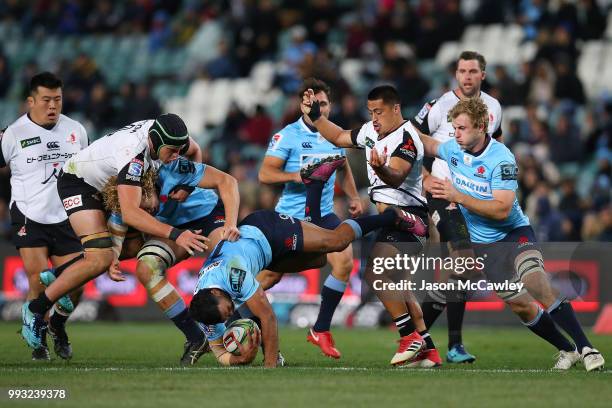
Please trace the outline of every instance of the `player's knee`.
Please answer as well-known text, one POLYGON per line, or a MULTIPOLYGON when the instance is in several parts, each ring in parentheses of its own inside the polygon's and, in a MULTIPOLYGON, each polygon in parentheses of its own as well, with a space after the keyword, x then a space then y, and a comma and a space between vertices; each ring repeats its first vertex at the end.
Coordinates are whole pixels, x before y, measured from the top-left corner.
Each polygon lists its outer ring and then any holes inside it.
POLYGON ((512 301, 507 302, 511 309, 513 313, 520 317, 523 321, 527 321, 532 319, 535 311, 537 315, 537 306, 531 302, 516 300, 512 301))
POLYGON ((107 231, 91 234, 81 237, 81 243, 83 247, 85 261, 90 263, 98 272, 102 272, 108 269, 111 265, 114 258, 112 250, 112 242, 110 233, 107 231))
POLYGON ((347 256, 343 253, 341 257, 336 257, 332 265, 332 272, 335 277, 339 279, 344 281, 348 280, 348 279, 353 268, 353 260, 351 254, 347 254, 347 256))
POLYGON ((137 254, 138 263, 136 273, 140 282, 149 290, 159 283, 165 277, 165 271, 173 265, 176 259, 173 250, 165 242, 153 240, 146 243, 137 254))
POLYGON ((530 250, 520 253, 516 258, 514 264, 516 272, 521 281, 523 281, 530 276, 537 273, 545 275, 544 263, 541 252, 537 250, 530 250))

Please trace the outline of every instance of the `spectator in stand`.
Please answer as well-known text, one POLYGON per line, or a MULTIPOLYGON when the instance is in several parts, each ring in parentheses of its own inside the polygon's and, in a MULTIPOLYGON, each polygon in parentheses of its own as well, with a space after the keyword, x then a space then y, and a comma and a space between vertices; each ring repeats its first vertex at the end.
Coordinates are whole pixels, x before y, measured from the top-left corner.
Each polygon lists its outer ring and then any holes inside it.
POLYGON ((565 110, 560 113, 557 119, 555 127, 548 140, 550 148, 550 160, 556 164, 578 163, 582 158, 582 142, 580 138, 580 132, 570 118, 573 117, 573 110, 565 110))
POLYGON ((574 69, 566 58, 560 58, 555 65, 556 78, 554 90, 555 98, 559 100, 568 99, 577 104, 585 104, 586 99, 582 83, 576 74, 574 69))
POLYGON ((1 53, 1 48, 0 51, 0 98, 4 98, 8 93, 12 85, 12 74, 10 69, 9 62, 7 57, 1 53))
POLYGON ((517 83, 508 73, 505 66, 499 65, 495 67, 494 72, 496 80, 495 86, 499 91, 499 102, 504 106, 520 105, 521 101, 519 85, 517 83))
POLYGON ((257 105, 256 107, 254 116, 246 120, 239 132, 243 141, 264 147, 268 147, 269 138, 272 133, 274 124, 272 120, 262 105, 257 105))
POLYGON ((539 61, 536 65, 535 72, 535 76, 532 78, 528 95, 529 101, 538 104, 542 104, 546 105, 551 104, 554 96, 554 88, 555 80, 554 73, 549 63, 545 61, 539 61))
POLYGON ((225 40, 221 40, 217 45, 218 51, 217 57, 208 62, 206 66, 206 72, 211 79, 230 78, 235 78, 239 76, 239 70, 229 50, 229 45, 225 40))
POLYGON ((151 31, 149 34, 149 49, 151 52, 155 52, 169 45, 172 38, 172 30, 169 21, 169 16, 167 12, 163 10, 159 10, 154 14, 151 31))

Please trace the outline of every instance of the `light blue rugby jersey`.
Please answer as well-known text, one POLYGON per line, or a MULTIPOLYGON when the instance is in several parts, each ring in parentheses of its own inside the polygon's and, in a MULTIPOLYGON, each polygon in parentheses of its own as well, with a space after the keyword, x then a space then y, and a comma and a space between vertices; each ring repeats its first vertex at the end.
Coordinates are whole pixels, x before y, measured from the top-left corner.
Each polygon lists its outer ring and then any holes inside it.
MULTIPOLYGON (((493 200, 492 190, 511 190, 516 192, 518 185, 517 181, 518 169, 514 156, 505 145, 494 140, 490 140, 483 152, 476 156, 466 152, 460 148, 454 138, 440 145, 438 149, 438 156, 449 164, 453 184, 458 190, 477 199, 486 200, 493 200)), ((499 221, 483 217, 467 210, 463 206, 459 206, 466 220, 472 242, 479 243, 491 243, 501 240, 511 231, 519 227, 529 225, 529 219, 522 211, 516 198, 515 199, 510 214, 505 220, 499 221)))
POLYGON ((204 175, 207 165, 193 162, 180 158, 167 164, 162 165, 158 171, 158 179, 157 183, 160 190, 159 194, 160 198, 160 207, 155 217, 162 222, 174 226, 178 226, 201 218, 210 214, 213 209, 217 204, 218 200, 218 196, 214 190, 210 189, 203 189, 196 186, 204 175), (178 185, 188 185, 196 188, 183 203, 170 199, 168 196, 171 190, 178 185))
MULTIPOLYGON (((238 308, 254 295, 259 285, 255 278, 257 274, 272 262, 272 251, 268 241, 261 230, 253 226, 244 225, 239 228, 241 236, 236 242, 223 241, 213 249, 212 254, 206 261, 200 270, 200 275, 194 293, 207 288, 217 288, 227 292, 238 308)), ((209 340, 219 339, 225 331, 225 324, 220 324, 204 326, 205 332, 209 340)))
MULTIPOLYGON (((337 155, 345 155, 344 149, 333 145, 324 138, 317 132, 312 132, 301 117, 295 122, 288 125, 272 137, 265 155, 279 158, 285 160, 284 171, 289 172, 297 172, 302 167, 313 162, 317 162, 326 157, 337 155)), ((285 184, 283 191, 275 210, 280 213, 289 215, 298 219, 304 219, 306 196, 305 187, 300 183, 289 182, 285 184)), ((321 202, 321 215, 325 216, 333 212, 334 185, 336 176, 335 172, 324 186, 321 202)))

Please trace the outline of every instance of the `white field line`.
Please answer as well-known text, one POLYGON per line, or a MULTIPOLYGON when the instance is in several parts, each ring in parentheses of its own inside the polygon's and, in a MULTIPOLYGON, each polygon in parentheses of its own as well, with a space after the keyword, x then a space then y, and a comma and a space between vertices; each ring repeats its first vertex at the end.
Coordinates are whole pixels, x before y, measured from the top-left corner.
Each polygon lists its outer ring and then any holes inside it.
MULTIPOLYGON (((264 370, 263 367, 195 367, 190 368, 176 367, 77 367, 64 366, 66 367, 0 367, 0 373, 33 372, 64 372, 68 373, 72 371, 77 372, 149 372, 156 371, 181 372, 204 371, 253 370, 264 370)), ((559 374, 565 373, 549 369, 465 369, 461 368, 449 370, 433 369, 411 369, 351 367, 289 367, 278 368, 279 370, 300 371, 329 371, 334 372, 338 371, 373 372, 421 373, 430 373, 443 374, 456 372, 463 373, 497 373, 504 374, 508 373, 559 374)), ((612 374, 612 370, 605 370, 592 375, 601 374, 612 374)), ((575 369, 570 372, 581 372, 575 369)))

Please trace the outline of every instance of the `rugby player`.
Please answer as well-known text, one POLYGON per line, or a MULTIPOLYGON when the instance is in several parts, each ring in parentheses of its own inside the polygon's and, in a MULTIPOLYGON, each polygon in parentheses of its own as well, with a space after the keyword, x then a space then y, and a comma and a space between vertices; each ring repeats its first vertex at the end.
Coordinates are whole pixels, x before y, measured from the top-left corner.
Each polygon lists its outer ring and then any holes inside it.
POLYGON ((567 370, 582 359, 587 371, 602 369, 605 359, 590 343, 578 322, 571 304, 551 286, 544 268, 544 262, 528 219, 523 213, 516 197, 518 168, 514 156, 506 146, 496 141, 487 134, 489 114, 486 104, 480 98, 471 98, 457 103, 449 112, 454 130, 454 139, 443 143, 426 136, 422 137, 427 155, 435 156, 449 163, 451 179, 432 179, 431 196, 458 204, 465 219, 476 254, 484 259, 486 276, 491 281, 523 282, 523 289, 497 292, 529 329, 560 350, 554 369, 567 370), (574 345, 560 332, 556 325, 563 329, 573 340, 574 345), (547 308, 543 310, 537 302, 547 308))
POLYGON ((143 175, 150 167, 173 161, 182 153, 188 156, 199 147, 190 140, 185 123, 175 114, 163 114, 156 119, 136 122, 103 137, 67 160, 58 178, 57 189, 73 230, 79 237, 84 250, 83 256, 64 270, 61 275, 36 298, 23 306, 24 319, 22 329, 22 335, 30 347, 37 348, 41 345, 43 331, 46 327, 43 317, 57 299, 108 270, 114 260, 111 235, 108 229, 100 192, 110 177, 117 176, 117 190, 123 221, 138 230, 151 235, 168 238, 189 253, 206 250, 208 238, 199 235, 199 231, 182 230, 161 222, 140 207, 142 192, 141 184, 143 175))
MULTIPOLYGON (((402 117, 399 95, 394 87, 386 85, 373 88, 367 96, 367 107, 372 119, 359 129, 345 130, 334 124, 321 114, 321 105, 311 88, 304 93, 301 106, 303 113, 308 116, 322 136, 336 146, 359 148, 365 149, 370 186, 369 191, 371 201, 375 204, 378 211, 382 213, 390 206, 397 206, 414 214, 427 222, 427 201, 422 195, 422 174, 423 147, 417 131, 411 123, 402 117)), ((432 367, 441 364, 439 354, 423 321, 422 313, 419 305, 409 292, 405 294, 406 299, 395 299, 377 292, 381 301, 394 320, 400 336, 399 346, 390 363, 394 365, 400 365, 405 363, 423 350, 423 354, 432 367)), ((399 253, 395 245, 399 243, 411 243, 419 248, 415 253, 423 248, 426 238, 402 231, 391 231, 383 229, 377 234, 377 244, 366 269, 365 280, 370 281, 374 276, 372 270, 372 260, 376 257, 394 257, 399 253)))
MULTIPOLYGON (((259 173, 260 182, 266 184, 284 184, 284 189, 275 210, 280 213, 286 214, 300 220, 305 220, 326 229, 334 229, 342 222, 333 211, 334 199, 335 173, 326 183, 321 194, 307 195, 305 187, 302 183, 299 170, 310 163, 338 155, 344 155, 343 149, 334 145, 322 138, 307 115, 303 115, 295 122, 290 124, 275 134, 271 140, 259 173), (307 198, 320 202, 321 210, 320 217, 313 217, 309 209, 313 206, 307 198)), ((332 269, 331 274, 325 280, 321 294, 321 305, 317 319, 307 336, 307 340, 320 348, 324 355, 337 359, 341 357, 341 353, 336 347, 330 329, 333 314, 343 295, 353 267, 353 246, 349 245, 343 252, 327 254, 327 259, 332 269)), ((349 165, 347 163, 338 169, 340 184, 349 199, 349 213, 353 218, 362 214, 361 203, 349 165)), ((320 103, 321 115, 328 117, 331 111, 330 88, 322 81, 312 78, 305 80, 299 93, 300 100, 306 89, 312 89, 320 103)), ((282 275, 269 271, 262 271, 261 275, 270 275, 264 278, 278 281, 282 275)))
MULTIPOLYGON (((30 94, 27 101, 29 111, 8 127, 0 137, 0 167, 9 166, 11 171, 11 199, 9 204, 12 230, 12 240, 18 251, 23 262, 29 285, 27 300, 35 299, 44 289, 41 283, 50 284, 55 278, 55 273, 59 273, 78 258, 82 251, 81 244, 71 227, 56 188, 57 179, 63 163, 89 144, 86 131, 80 123, 62 114, 62 81, 49 71, 32 76, 30 83, 30 94), (49 259, 55 271, 48 270, 49 259)), ((65 329, 65 324, 82 291, 77 285, 71 295, 57 298, 57 302, 49 319, 49 333, 53 339, 55 353, 62 359, 72 358, 72 348, 65 329)), ((46 340, 46 330, 42 330, 40 344, 32 352, 32 360, 50 360, 46 340)))
MULTIPOLYGON (((261 270, 268 268, 277 271, 299 271, 324 265, 327 253, 344 250, 352 241, 376 229, 385 228, 389 231, 398 230, 421 236, 427 234, 426 226, 420 218, 396 207, 389 207, 379 215, 362 217, 344 221, 334 230, 323 229, 309 222, 297 220, 290 216, 273 211, 258 211, 247 216, 240 224, 240 237, 236 242, 221 241, 214 249, 200 271, 200 276, 190 307, 192 318, 209 326, 207 335, 213 350, 222 364, 229 366, 231 357, 222 349, 220 343, 225 327, 223 323, 234 313, 234 309, 245 303, 255 317, 261 322, 262 337, 264 349, 264 367, 276 367, 278 359, 278 338, 276 317, 262 287, 256 277, 261 270)), ((344 158, 332 158, 307 167, 303 173, 304 182, 320 190, 339 165, 344 165, 344 158)), ((314 202, 312 210, 320 213, 320 207, 314 202)))
MULTIPOLYGON (((160 221, 180 229, 201 230, 210 240, 210 247, 214 246, 225 236, 230 242, 238 238, 237 220, 240 200, 237 182, 235 178, 213 167, 180 158, 170 163, 162 165, 157 173, 155 187, 150 187, 152 196, 159 194, 158 208, 154 211, 155 217, 160 221)), ((167 238, 150 237, 138 251, 136 274, 150 296, 165 314, 185 336, 186 340, 181 361, 182 365, 192 365, 209 349, 204 332, 198 324, 190 317, 185 302, 174 286, 165 277, 166 270, 189 257, 189 253, 167 238)), ((116 178, 111 178, 104 189, 104 200, 106 208, 114 210, 109 220, 109 227, 113 240, 113 248, 117 257, 122 252, 123 242, 127 228, 121 217, 116 187, 116 178)), ((126 280, 115 266, 109 270, 112 279, 116 281, 126 280)))
MULTIPOLYGON (((480 97, 487 107, 489 115, 488 135, 500 141, 502 136, 501 124, 502 114, 500 103, 494 98, 481 90, 481 83, 486 77, 486 60, 481 54, 471 51, 464 51, 459 56, 455 75, 458 87, 446 93, 439 98, 426 103, 416 117, 411 120, 413 124, 421 134, 426 134, 443 143, 453 138, 454 130, 448 116, 449 111, 461 100, 476 97, 480 97)), ((465 309, 466 291, 462 290, 445 291, 429 291, 421 306, 426 326, 430 328, 442 312, 447 308, 448 334, 448 349, 446 360, 450 363, 463 363, 475 361, 475 356, 466 351, 462 339, 462 328, 465 309)), ((440 241, 447 243, 451 257, 473 257, 468 230, 462 214, 455 204, 441 199, 433 198, 430 191, 433 177, 424 169, 423 184, 427 194, 429 214, 440 235, 440 241)), ((431 175, 439 179, 450 178, 450 173, 446 161, 435 159, 432 166, 431 175)), ((451 272, 449 281, 455 284, 463 277, 451 272)))

